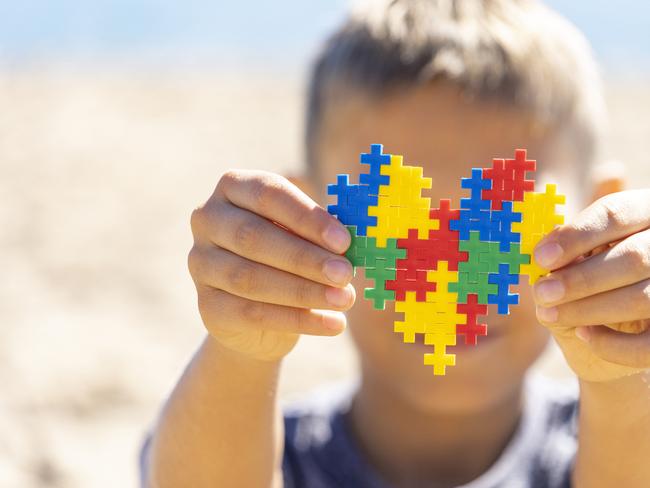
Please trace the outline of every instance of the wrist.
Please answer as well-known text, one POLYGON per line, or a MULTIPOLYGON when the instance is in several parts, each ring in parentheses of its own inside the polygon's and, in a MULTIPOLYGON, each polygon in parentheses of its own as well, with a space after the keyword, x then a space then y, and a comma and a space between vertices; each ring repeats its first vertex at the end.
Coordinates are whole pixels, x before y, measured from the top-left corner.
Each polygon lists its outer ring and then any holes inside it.
POLYGON ((283 356, 266 358, 254 356, 231 348, 221 343, 220 341, 209 334, 207 334, 202 347, 205 351, 212 359, 221 363, 225 362, 231 365, 239 368, 269 370, 278 369, 280 366, 284 357, 283 356))
POLYGON ((588 408, 592 403, 595 407, 594 411, 605 416, 617 412, 626 411, 631 418, 637 415, 647 415, 650 398, 650 371, 643 371, 608 381, 596 382, 580 379, 581 405, 588 408))

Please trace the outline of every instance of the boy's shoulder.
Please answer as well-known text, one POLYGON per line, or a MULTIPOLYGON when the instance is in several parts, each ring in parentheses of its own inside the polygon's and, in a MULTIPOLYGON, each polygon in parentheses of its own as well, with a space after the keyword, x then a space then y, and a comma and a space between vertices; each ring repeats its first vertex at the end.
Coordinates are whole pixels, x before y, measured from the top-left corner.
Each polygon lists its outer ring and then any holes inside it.
MULTIPOLYGON (((325 385, 309 393, 284 402, 285 442, 283 468, 286 488, 296 486, 314 488, 362 486, 372 488, 388 488, 363 457, 350 432, 346 415, 358 386, 357 379, 325 385)), ((518 429, 499 459, 481 477, 459 488, 490 488, 516 486, 535 488, 564 488, 570 486, 570 473, 577 446, 578 387, 576 380, 557 381, 530 372, 525 381, 524 412, 518 429)))

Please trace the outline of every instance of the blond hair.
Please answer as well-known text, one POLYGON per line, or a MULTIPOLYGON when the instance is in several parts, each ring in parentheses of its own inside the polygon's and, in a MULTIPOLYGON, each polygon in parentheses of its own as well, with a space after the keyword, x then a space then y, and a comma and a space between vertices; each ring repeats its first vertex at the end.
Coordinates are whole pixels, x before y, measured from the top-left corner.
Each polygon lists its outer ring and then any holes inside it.
POLYGON ((604 118, 604 104, 600 77, 590 47, 581 33, 563 17, 536 0, 374 0, 362 3, 352 10, 343 24, 328 40, 315 60, 308 88, 306 131, 306 157, 313 167, 315 158, 314 147, 326 107, 350 94, 381 96, 394 88, 406 88, 437 80, 447 80, 461 87, 465 93, 480 99, 492 98, 527 109, 537 118, 567 132, 584 162, 591 163, 596 156, 604 118))

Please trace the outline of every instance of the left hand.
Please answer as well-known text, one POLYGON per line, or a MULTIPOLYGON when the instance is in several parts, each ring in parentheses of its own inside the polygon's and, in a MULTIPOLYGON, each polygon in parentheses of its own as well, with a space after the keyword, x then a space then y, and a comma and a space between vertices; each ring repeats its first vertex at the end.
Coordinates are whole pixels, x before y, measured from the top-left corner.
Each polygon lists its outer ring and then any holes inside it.
POLYGON ((600 198, 584 210, 570 223, 560 226, 543 238, 535 249, 535 257, 539 264, 551 270, 550 274, 538 280, 533 288, 538 320, 549 329, 559 344, 570 366, 581 379, 589 381, 607 381, 639 372, 650 367, 650 189, 617 192, 600 198))

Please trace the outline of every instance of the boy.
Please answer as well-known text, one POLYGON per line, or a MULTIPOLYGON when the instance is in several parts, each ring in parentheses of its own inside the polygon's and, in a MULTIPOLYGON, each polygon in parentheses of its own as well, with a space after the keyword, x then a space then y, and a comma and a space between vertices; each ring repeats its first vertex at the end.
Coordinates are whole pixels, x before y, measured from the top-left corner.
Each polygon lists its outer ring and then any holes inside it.
MULTIPOLYGON (((364 285, 341 255, 351 243, 347 230, 292 182, 262 171, 227 171, 207 202, 192 213, 193 246, 187 261, 197 289, 200 314, 209 333, 168 400, 142 456, 143 484, 153 487, 454 487, 650 487, 650 395, 641 371, 650 366, 650 229, 650 190, 620 192, 597 200, 539 243, 535 251, 538 261, 553 271, 534 286, 521 285, 521 304, 508 316, 490 314, 488 335, 475 346, 454 346, 458 364, 438 378, 422 362, 423 344, 404 344, 392 330, 393 313, 375 311, 367 300, 355 300, 355 289, 364 285), (290 352, 301 334, 337 335, 346 327, 345 311, 360 356, 360 384, 325 394, 280 415, 275 390, 282 358, 290 352), (525 374, 552 335, 579 379, 580 393, 564 392, 525 374)), ((394 1, 375 2, 354 14, 327 44, 313 72, 308 107, 307 140, 308 177, 300 186, 323 204, 325 187, 339 172, 357 172, 358 154, 377 141, 389 152, 404 154, 406 163, 424 165, 424 175, 433 177, 432 202, 448 196, 458 203, 460 178, 495 156, 510 157, 516 147, 525 147, 539 162, 540 178, 556 182, 575 204, 597 153, 602 103, 592 60, 583 39, 570 25, 534 1, 394 1)))

